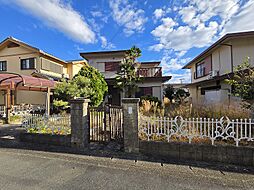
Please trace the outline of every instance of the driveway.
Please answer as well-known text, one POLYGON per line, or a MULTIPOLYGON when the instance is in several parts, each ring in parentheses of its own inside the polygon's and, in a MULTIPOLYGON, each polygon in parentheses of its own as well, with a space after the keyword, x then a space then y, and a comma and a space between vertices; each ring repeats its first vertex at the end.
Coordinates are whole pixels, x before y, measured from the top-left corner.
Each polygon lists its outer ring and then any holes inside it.
POLYGON ((61 153, 51 153, 39 151, 0 148, 0 189, 62 189, 112 189, 164 189, 175 189, 179 190, 184 189, 238 189, 254 189, 254 175, 243 173, 230 172, 213 169, 207 169, 185 165, 166 164, 154 163, 150 162, 119 159, 115 159, 82 155, 77 155, 61 153))
POLYGON ((0 125, 0 140, 18 140, 19 136, 19 133, 25 130, 20 127, 22 125, 18 124, 3 124, 5 125, 0 125))

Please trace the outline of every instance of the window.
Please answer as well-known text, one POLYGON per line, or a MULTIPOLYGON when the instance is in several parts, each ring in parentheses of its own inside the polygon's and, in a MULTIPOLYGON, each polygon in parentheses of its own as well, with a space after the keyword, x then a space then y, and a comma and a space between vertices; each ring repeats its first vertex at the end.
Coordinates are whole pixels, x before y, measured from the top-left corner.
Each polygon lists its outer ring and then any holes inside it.
POLYGON ((105 62, 105 71, 118 71, 120 68, 120 62, 105 62))
POLYGON ((35 58, 29 58, 27 59, 21 59, 21 68, 22 70, 31 69, 35 69, 35 58))
POLYGON ((7 71, 7 61, 0 61, 0 71, 7 71))
POLYGON ((204 62, 201 63, 196 66, 196 78, 198 78, 204 76, 205 76, 205 66, 204 62))

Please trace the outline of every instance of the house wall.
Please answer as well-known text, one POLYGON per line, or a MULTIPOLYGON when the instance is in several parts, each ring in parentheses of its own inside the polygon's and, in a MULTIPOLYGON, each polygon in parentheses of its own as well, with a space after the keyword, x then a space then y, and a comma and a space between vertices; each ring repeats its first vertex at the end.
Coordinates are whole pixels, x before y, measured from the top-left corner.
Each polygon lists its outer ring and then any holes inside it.
MULTIPOLYGON (((212 62, 212 70, 214 70, 219 71, 219 75, 223 75, 233 71, 232 65, 231 54, 231 46, 232 44, 232 49, 233 67, 239 65, 248 58, 249 58, 249 63, 254 66, 254 38, 237 38, 239 39, 234 39, 227 41, 218 48, 212 52, 211 56, 212 62)), ((196 70, 196 64, 192 64, 191 68, 192 78, 192 83, 203 81, 208 79, 208 77, 206 76, 196 79, 194 79, 194 73, 196 70)))
POLYGON ((40 57, 39 60, 40 60, 36 67, 38 71, 42 72, 41 73, 60 78, 62 77, 62 74, 67 74, 67 68, 66 70, 65 65, 57 63, 43 57, 40 57))
POLYGON ((26 48, 19 46, 21 47, 16 47, 8 48, 6 47, 0 50, 0 61, 7 61, 7 72, 19 73, 20 74, 29 75, 35 71, 35 69, 25 70, 21 70, 21 65, 20 61, 21 59, 32 58, 36 58, 35 61, 35 68, 37 68, 37 67, 40 62, 38 53, 32 51, 26 48))
POLYGON ((231 48, 228 46, 222 46, 216 50, 212 53, 212 70, 214 70, 219 71, 219 75, 222 75, 231 72, 231 48))
POLYGON ((76 64, 72 64, 70 65, 71 69, 70 70, 68 70, 72 72, 68 72, 68 73, 71 79, 72 78, 77 74, 78 74, 78 73, 80 70, 84 65, 80 63, 76 64))
POLYGON ((27 91, 17 91, 16 102, 16 104, 36 104, 45 105, 46 99, 46 92, 27 91))
POLYGON ((0 105, 4 105, 5 104, 4 97, 4 91, 0 91, 0 105))
POLYGON ((232 40, 231 39, 231 43, 233 47, 233 65, 236 66, 242 63, 246 60, 247 57, 249 57, 249 63, 254 66, 254 37, 252 38, 243 38, 232 40))
POLYGON ((146 82, 138 84, 138 87, 152 87, 152 90, 153 96, 158 97, 159 100, 163 100, 163 90, 162 83, 160 82, 146 82))
MULTIPOLYGON (((46 92, 42 92, 28 91, 17 91, 16 94, 16 98, 15 96, 16 101, 15 104, 36 104, 45 105, 46 99, 46 92)), ((0 94, 0 105, 4 105, 5 104, 4 91, 1 91, 0 94)))
MULTIPOLYGON (((39 53, 35 52, 32 50, 28 48, 22 47, 24 46, 18 46, 20 47, 15 47, 9 48, 5 47, 2 49, 0 49, 0 61, 7 61, 7 72, 15 73, 20 74, 26 75, 30 75, 37 70, 37 71, 41 71, 42 73, 47 74, 52 76, 61 77, 62 75, 64 65, 62 65, 46 58, 40 56, 39 53), (23 70, 21 70, 21 65, 20 61, 21 59, 25 59, 28 58, 35 58, 35 69, 23 70), (51 71, 53 70, 54 72, 51 71)), ((17 91, 16 98, 16 104, 26 103, 27 104, 45 104, 46 98, 46 97, 44 92, 22 91, 17 91)), ((4 97, 2 93, 0 93, 0 104, 4 104, 4 97)))
MULTIPOLYGON (((249 37, 247 38, 241 38, 233 39, 226 41, 211 53, 212 66, 212 70, 219 71, 219 75, 224 75, 233 71, 233 67, 239 65, 248 58, 249 63, 254 66, 254 37, 249 37)), ((240 99, 229 95, 231 88, 224 80, 220 80, 221 90, 218 92, 208 92, 206 97, 203 95, 201 95, 201 88, 204 87, 214 86, 214 83, 205 82, 201 85, 192 85, 190 88, 190 92, 193 104, 208 104, 210 101, 210 104, 215 104, 213 100, 218 99, 218 104, 223 102, 224 104, 233 105, 239 105, 240 99), (211 97, 209 102, 209 96, 211 97)), ((195 83, 208 80, 211 77, 205 76, 194 80, 194 73, 196 70, 196 63, 191 66, 192 79, 192 83, 195 83)))
POLYGON ((116 74, 116 71, 105 71, 105 62, 122 62, 123 58, 122 56, 106 56, 108 57, 98 58, 90 59, 89 61, 89 65, 90 65, 97 69, 104 75, 106 79, 109 78, 115 78, 116 74))
POLYGON ((200 85, 193 85, 189 87, 190 96, 192 101, 193 105, 200 106, 200 105, 215 106, 240 106, 241 102, 241 99, 237 97, 230 95, 231 86, 229 85, 224 81, 220 81, 220 84, 218 84, 222 87, 218 90, 206 90, 204 95, 201 94, 201 88, 211 87, 212 86, 216 86, 216 82, 210 82, 200 85))

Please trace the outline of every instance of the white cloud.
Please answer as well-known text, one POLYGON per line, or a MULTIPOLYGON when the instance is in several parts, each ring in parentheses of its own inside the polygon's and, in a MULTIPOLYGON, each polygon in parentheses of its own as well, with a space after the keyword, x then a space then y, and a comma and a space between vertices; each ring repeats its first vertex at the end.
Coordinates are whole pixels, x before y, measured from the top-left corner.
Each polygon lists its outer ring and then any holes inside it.
POLYGON ((253 20, 254 16, 254 0, 252 0, 247 3, 240 9, 239 13, 232 17, 225 25, 223 29, 222 34, 228 33, 231 32, 237 32, 254 30, 254 24, 253 20))
POLYGON ((70 4, 66 4, 61 0, 40 0, 42 1, 36 0, 11 0, 16 4, 23 9, 24 9, 31 14, 37 17, 50 27, 54 28, 63 33, 67 36, 74 40, 78 42, 85 43, 95 43, 95 33, 91 30, 89 26, 85 21, 81 14, 76 11, 72 8, 70 4))
MULTIPOLYGON (((179 71, 184 62, 187 63, 189 59, 184 57, 185 53, 194 47, 199 48, 207 47, 224 34, 228 32, 237 32, 241 31, 254 30, 254 24, 251 19, 254 18, 254 0, 245 1, 233 0, 212 0, 208 1, 198 0, 186 0, 180 5, 173 5, 171 10, 174 14, 165 14, 160 19, 161 23, 156 27, 151 32, 157 42, 148 48, 151 50, 164 52, 164 56, 163 58, 164 62, 162 65, 166 72, 174 75, 174 81, 178 80, 181 72, 185 72, 187 71, 179 71), (165 51, 170 53, 165 55, 165 51)), ((187 77, 187 72, 183 75, 187 77)))
POLYGON ((165 11, 162 9, 156 9, 153 14, 155 18, 155 19, 159 19, 163 17, 165 15, 165 11))
POLYGON ((105 36, 100 36, 101 43, 101 47, 104 49, 111 49, 115 48, 115 45, 110 42, 108 42, 105 36))
POLYGON ((162 18, 161 20, 161 24, 154 29, 151 33, 159 43, 151 46, 150 49, 157 51, 165 49, 167 50, 172 49, 176 51, 188 50, 193 47, 197 47, 198 48, 207 46, 214 41, 225 24, 239 11, 240 7, 240 3, 236 0, 212 0, 208 1, 198 0, 188 0, 180 7, 176 7, 173 9, 176 16, 172 17, 162 18))
POLYGON ((75 44, 74 47, 76 50, 80 52, 80 51, 84 51, 84 48, 79 46, 80 45, 75 44))
POLYGON ((124 27, 124 31, 127 36, 130 35, 131 35, 136 32, 143 32, 144 30, 144 25, 147 21, 147 18, 145 17, 145 13, 143 9, 139 9, 137 8, 127 0, 110 0, 109 3, 110 7, 112 10, 112 15, 113 19, 117 22, 117 24, 124 27))
POLYGON ((171 71, 176 71, 180 69, 192 59, 188 58, 182 58, 182 56, 183 56, 185 52, 183 51, 179 52, 175 52, 175 55, 172 54, 172 52, 164 52, 164 53, 163 57, 161 61, 161 65, 163 68, 163 69, 171 71))
POLYGON ((169 81, 168 83, 174 84, 175 83, 190 83, 191 81, 191 74, 190 70, 186 70, 182 73, 178 73, 168 72, 164 74, 168 76, 172 76, 172 77, 169 81))

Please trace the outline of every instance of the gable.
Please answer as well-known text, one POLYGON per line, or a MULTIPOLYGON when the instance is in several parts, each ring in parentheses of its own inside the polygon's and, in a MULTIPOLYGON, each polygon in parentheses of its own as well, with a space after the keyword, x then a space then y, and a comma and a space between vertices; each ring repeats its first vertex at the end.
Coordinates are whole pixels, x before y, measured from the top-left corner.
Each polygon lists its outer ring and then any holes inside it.
POLYGON ((20 45, 17 43, 10 41, 9 41, 5 43, 0 50, 0 56, 7 56, 16 55, 27 54, 34 53, 37 51, 30 49, 32 48, 30 48, 20 45))

